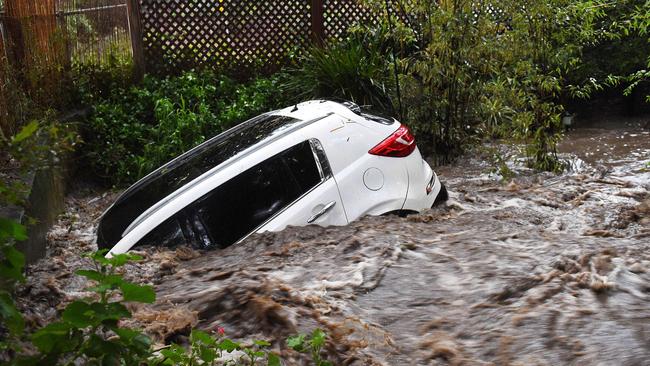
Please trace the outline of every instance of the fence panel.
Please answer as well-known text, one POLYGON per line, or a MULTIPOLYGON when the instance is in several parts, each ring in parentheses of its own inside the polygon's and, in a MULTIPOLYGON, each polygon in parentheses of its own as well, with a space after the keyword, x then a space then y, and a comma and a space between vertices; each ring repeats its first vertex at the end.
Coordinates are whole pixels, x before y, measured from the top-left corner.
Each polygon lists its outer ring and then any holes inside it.
POLYGON ((360 5, 358 0, 277 0, 273 1, 249 0, 139 0, 144 60, 147 73, 168 74, 194 68, 205 68, 223 70, 236 74, 249 74, 252 69, 264 72, 273 72, 286 63, 289 54, 299 52, 316 41, 336 39, 341 40, 350 26, 357 23, 366 24, 377 24, 379 16, 370 9, 360 5))
MULTIPOLYGON (((58 32, 66 43, 66 59, 75 62, 104 63, 112 56, 133 58, 132 39, 137 41, 139 60, 144 59, 145 71, 157 74, 171 74, 194 68, 206 68, 229 71, 246 75, 253 69, 264 72, 272 72, 284 65, 291 54, 299 52, 309 46, 315 40, 342 39, 350 26, 356 23, 373 24, 377 22, 377 15, 354 0, 165 0, 42 0, 48 3, 55 2, 58 27, 58 32), (135 33, 130 35, 129 22, 139 18, 135 33)), ((9 55, 15 59, 21 58, 9 55)))
POLYGON ((311 22, 311 7, 309 0, 287 0, 265 1, 230 0, 197 0, 193 1, 171 0, 167 1, 153 0, 140 0, 145 60, 147 71, 157 73, 169 73, 184 69, 205 67, 220 69, 227 69, 259 67, 263 69, 273 69, 286 60, 287 54, 296 47, 303 47, 310 42, 311 22))
POLYGON ((361 24, 368 25, 377 23, 378 19, 377 15, 370 9, 359 4, 359 2, 351 0, 323 0, 324 23, 325 39, 333 39, 342 40, 349 27, 356 24, 361 24))
POLYGON ((57 15, 60 27, 66 39, 68 56, 72 62, 87 63, 105 63, 112 57, 125 57, 130 58, 132 54, 126 0, 57 0, 57 15))

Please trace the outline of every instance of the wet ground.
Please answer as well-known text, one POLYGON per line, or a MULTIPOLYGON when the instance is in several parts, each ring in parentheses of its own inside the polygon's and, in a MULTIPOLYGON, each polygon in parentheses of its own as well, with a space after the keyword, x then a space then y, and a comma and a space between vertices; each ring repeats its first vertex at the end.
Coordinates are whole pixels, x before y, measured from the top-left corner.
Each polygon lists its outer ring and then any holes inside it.
MULTIPOLYGON (((126 275, 136 281, 154 284, 159 297, 155 305, 136 307, 132 324, 144 327, 159 343, 183 340, 191 326, 210 329, 221 325, 232 338, 269 338, 279 352, 287 335, 320 327, 331 335, 327 349, 334 364, 369 365, 568 365, 650 365, 650 142, 650 132, 637 123, 626 126, 593 126, 570 132, 559 149, 572 164, 573 171, 561 175, 535 174, 513 164, 517 176, 508 184, 487 173, 490 167, 480 156, 466 157, 460 164, 436 169, 451 192, 447 204, 425 213, 406 217, 369 217, 342 228, 303 227, 251 237, 245 243, 219 251, 198 253, 188 249, 143 251, 145 262, 128 267, 126 275)), ((33 326, 50 320, 67 301, 83 295, 83 281, 72 272, 88 264, 78 253, 94 249, 93 228, 101 212, 116 197, 114 192, 101 194, 91 188, 78 190, 69 199, 67 212, 50 234, 50 256, 30 269, 29 281, 22 290, 23 306, 33 326)), ((289 365, 302 363, 295 355, 283 350, 289 365)))

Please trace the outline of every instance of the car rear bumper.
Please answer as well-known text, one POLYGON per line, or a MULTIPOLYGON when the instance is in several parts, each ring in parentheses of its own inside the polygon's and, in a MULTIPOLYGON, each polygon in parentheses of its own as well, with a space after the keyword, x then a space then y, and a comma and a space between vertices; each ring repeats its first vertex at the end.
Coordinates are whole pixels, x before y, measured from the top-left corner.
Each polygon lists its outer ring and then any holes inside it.
POLYGON ((430 208, 433 204, 437 196, 441 189, 441 183, 436 174, 431 168, 427 162, 423 160, 418 150, 407 158, 407 163, 409 178, 409 185, 407 197, 402 208, 404 210, 420 211, 430 208))

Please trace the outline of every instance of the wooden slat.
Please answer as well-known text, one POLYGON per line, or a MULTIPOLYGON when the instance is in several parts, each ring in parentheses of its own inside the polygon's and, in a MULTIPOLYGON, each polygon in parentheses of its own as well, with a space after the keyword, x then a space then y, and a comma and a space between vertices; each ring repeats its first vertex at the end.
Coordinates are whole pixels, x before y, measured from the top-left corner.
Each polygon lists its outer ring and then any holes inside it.
POLYGON ((65 16, 74 15, 93 12, 98 12, 110 10, 120 8, 127 8, 127 3, 121 4, 102 6, 88 8, 84 8, 72 10, 58 11, 56 12, 57 16, 65 16))
POLYGON ((325 40, 325 30, 324 7, 324 0, 312 0, 311 8, 312 38, 315 44, 322 44, 325 40))
POLYGON ((142 32, 140 4, 138 0, 128 0, 127 4, 128 6, 128 15, 130 35, 132 48, 134 71, 134 78, 138 81, 143 78, 145 71, 144 53, 142 32))

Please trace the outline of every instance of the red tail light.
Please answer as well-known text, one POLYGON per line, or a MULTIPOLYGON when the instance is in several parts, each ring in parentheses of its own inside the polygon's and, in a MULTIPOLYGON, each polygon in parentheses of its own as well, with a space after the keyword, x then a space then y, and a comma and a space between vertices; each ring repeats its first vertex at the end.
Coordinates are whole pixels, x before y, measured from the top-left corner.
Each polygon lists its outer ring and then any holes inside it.
POLYGON ((405 157, 410 155, 416 148, 415 138, 409 129, 405 125, 401 125, 393 134, 369 151, 370 154, 389 157, 405 157))

